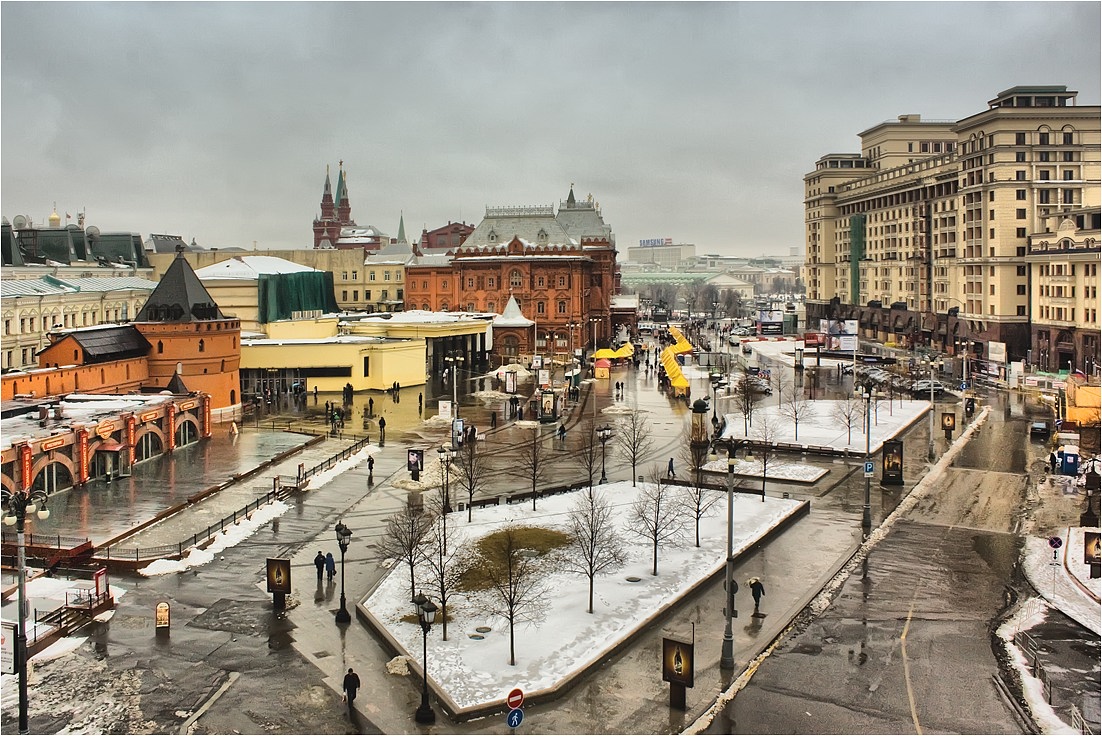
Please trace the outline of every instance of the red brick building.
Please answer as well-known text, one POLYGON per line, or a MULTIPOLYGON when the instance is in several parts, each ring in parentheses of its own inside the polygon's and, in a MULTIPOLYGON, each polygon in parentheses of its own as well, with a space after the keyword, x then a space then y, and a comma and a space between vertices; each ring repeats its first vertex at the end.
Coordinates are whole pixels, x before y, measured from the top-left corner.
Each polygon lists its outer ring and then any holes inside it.
POLYGON ((406 309, 502 313, 511 295, 516 299, 524 316, 536 322, 532 329, 496 331, 493 352, 502 356, 529 356, 533 354, 566 353, 572 348, 607 342, 611 334, 610 297, 619 291, 619 277, 614 238, 592 197, 579 203, 571 190, 568 199, 561 203, 557 214, 553 206, 487 208, 484 220, 470 233, 453 256, 423 256, 406 268, 406 309))
POLYGON ((475 226, 464 223, 454 223, 450 222, 446 225, 435 229, 431 231, 423 230, 420 242, 417 248, 417 255, 425 255, 432 251, 445 251, 457 249, 475 229, 475 226))

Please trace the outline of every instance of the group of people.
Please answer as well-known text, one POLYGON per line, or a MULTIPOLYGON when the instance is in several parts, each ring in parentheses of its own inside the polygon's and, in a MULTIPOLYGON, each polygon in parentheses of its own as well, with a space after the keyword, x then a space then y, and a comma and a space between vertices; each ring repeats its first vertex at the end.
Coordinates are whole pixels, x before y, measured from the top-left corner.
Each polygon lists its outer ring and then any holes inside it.
POLYGON ((320 585, 323 578, 323 573, 327 574, 328 578, 328 582, 333 582, 336 572, 336 565, 334 556, 331 552, 325 555, 320 549, 314 559, 314 563, 317 571, 317 580, 320 585))

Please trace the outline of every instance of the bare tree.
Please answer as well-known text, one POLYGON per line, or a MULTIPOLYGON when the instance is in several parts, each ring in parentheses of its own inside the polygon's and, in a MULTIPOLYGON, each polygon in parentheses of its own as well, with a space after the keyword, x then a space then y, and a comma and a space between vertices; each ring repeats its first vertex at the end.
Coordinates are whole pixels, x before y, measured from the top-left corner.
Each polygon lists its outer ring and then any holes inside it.
POLYGON ((852 429, 863 421, 864 415, 864 408, 861 401, 857 399, 851 394, 846 394, 843 398, 834 402, 832 412, 832 419, 847 428, 847 445, 852 443, 852 429))
POLYGON ((466 549, 462 544, 448 555, 448 533, 446 525, 443 521, 443 513, 433 518, 428 530, 421 569, 424 577, 423 587, 435 590, 440 603, 440 618, 442 622, 442 640, 447 641, 448 602, 461 583, 466 567, 461 561, 466 555, 466 549))
POLYGON ((755 408, 760 398, 760 394, 756 389, 755 383, 749 375, 743 374, 734 385, 732 393, 732 400, 737 410, 744 417, 744 435, 748 437, 755 408))
POLYGON ((570 456, 571 461, 585 474, 588 488, 592 490, 594 483, 594 478, 600 465, 600 443, 596 436, 595 429, 590 419, 580 433, 582 438, 581 444, 570 456))
POLYGON ((543 619, 547 606, 547 591, 545 585, 547 562, 523 544, 523 531, 510 523, 482 540, 475 551, 472 568, 477 573, 486 589, 485 594, 478 599, 485 613, 504 617, 508 621, 510 640, 510 665, 516 665, 514 632, 516 623, 534 622, 543 619))
POLYGON ((472 521, 472 512, 474 495, 481 489, 482 480, 486 477, 488 469, 487 461, 477 446, 477 441, 472 439, 462 445, 452 463, 450 472, 454 474, 458 485, 466 492, 467 498, 468 524, 472 521))
POLYGON ((651 427, 644 415, 644 411, 634 408, 631 412, 618 422, 617 432, 613 436, 614 444, 633 469, 631 474, 633 488, 636 484, 636 470, 639 463, 646 459, 654 447, 651 427))
POLYGON ((754 432, 754 439, 760 443, 759 447, 755 450, 757 463, 761 470, 762 483, 761 490, 761 501, 765 502, 767 471, 770 464, 777 454, 774 445, 779 435, 779 427, 776 421, 759 422, 754 432))
POLYGON ((677 502, 675 486, 663 485, 662 470, 657 466, 653 469, 651 482, 643 485, 639 492, 639 497, 633 502, 629 517, 628 531, 649 541, 652 545, 653 557, 652 575, 657 576, 659 547, 665 542, 675 540, 682 534, 686 520, 683 506, 677 502))
POLYGON ((791 420, 794 428, 794 440, 798 442, 798 429, 800 421, 805 419, 814 414, 814 406, 804 398, 802 391, 791 385, 787 385, 782 391, 779 411, 780 415, 791 420))
POLYGON ((585 575, 589 582, 588 613, 593 613, 594 580, 597 575, 608 574, 622 567, 626 560, 623 540, 615 528, 612 504, 599 492, 591 488, 578 494, 569 512, 567 523, 567 529, 572 538, 571 545, 563 556, 563 567, 565 571, 585 575))
POLYGON ((537 426, 529 439, 525 440, 516 455, 515 474, 530 481, 531 487, 533 510, 536 510, 537 492, 538 483, 544 482, 550 469, 549 465, 552 459, 552 453, 545 443, 539 426, 537 426))
POLYGON ((379 560, 407 564, 409 571, 411 590, 410 595, 411 599, 416 595, 415 568, 423 556, 423 544, 432 525, 431 515, 425 512, 419 498, 415 502, 407 504, 400 510, 388 518, 386 527, 377 543, 376 555, 379 560))
POLYGON ((700 520, 709 514, 714 505, 720 500, 720 496, 714 491, 703 487, 704 467, 708 461, 708 444, 695 444, 690 441, 685 441, 681 455, 682 461, 690 470, 691 484, 682 493, 680 498, 685 507, 686 513, 694 520, 695 530, 695 546, 700 547, 700 520))

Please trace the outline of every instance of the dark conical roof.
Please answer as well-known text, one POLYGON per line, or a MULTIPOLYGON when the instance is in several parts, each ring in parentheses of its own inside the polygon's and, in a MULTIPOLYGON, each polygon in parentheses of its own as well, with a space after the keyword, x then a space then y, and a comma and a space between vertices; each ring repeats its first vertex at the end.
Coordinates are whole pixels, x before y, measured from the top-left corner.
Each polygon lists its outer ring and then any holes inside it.
POLYGON ((182 256, 182 251, 178 250, 177 255, 135 319, 136 322, 188 322, 226 318, 195 273, 191 266, 182 256))

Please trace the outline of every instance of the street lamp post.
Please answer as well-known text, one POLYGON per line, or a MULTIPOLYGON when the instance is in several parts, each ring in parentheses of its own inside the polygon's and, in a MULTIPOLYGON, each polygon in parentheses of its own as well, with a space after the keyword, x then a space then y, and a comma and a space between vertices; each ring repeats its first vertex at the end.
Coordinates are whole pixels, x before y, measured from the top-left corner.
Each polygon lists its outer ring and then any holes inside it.
POLYGON ((725 625, 721 653, 720 665, 722 669, 733 669, 734 665, 732 620, 734 613, 734 567, 733 542, 734 510, 733 506, 734 494, 734 479, 736 463, 734 455, 734 445, 728 446, 727 500, 728 510, 727 529, 727 553, 725 571, 725 625))
POLYGON ((351 530, 339 520, 335 530, 336 535, 341 554, 341 585, 340 606, 336 614, 335 619, 336 623, 348 623, 352 620, 346 605, 345 584, 345 554, 350 542, 352 534, 351 530))
MULTIPOLYGON (((870 461, 871 447, 871 406, 873 401, 879 399, 881 395, 879 391, 870 385, 857 388, 855 392, 857 397, 865 400, 865 423, 866 445, 864 460, 866 464, 870 461)), ((870 487, 871 478, 865 473, 865 487, 862 520, 862 528, 866 537, 871 529, 871 510, 870 487)))
POLYGON ((452 452, 443 446, 438 449, 438 457, 444 477, 442 511, 441 516, 443 528, 443 555, 447 554, 446 544, 447 540, 446 524, 447 516, 450 510, 450 462, 453 456, 452 452))
POLYGON ((719 422, 717 412, 718 394, 718 390, 727 386, 727 381, 718 374, 712 375, 713 403, 713 412, 712 423, 714 432, 718 432, 719 426, 719 422))
POLYGON ((929 367, 930 375, 930 399, 929 422, 928 460, 932 462, 935 458, 934 443, 934 404, 935 392, 934 392, 936 372, 940 371, 943 364, 942 359, 928 359, 923 362, 929 367))
POLYGON ((612 435, 612 429, 606 425, 596 430, 598 438, 601 444, 602 450, 602 471, 599 483, 603 484, 607 482, 606 469, 606 450, 605 446, 612 435))
POLYGON ((420 724, 430 724, 435 723, 436 717, 429 702, 427 682, 427 636, 438 615, 439 609, 422 591, 410 601, 414 604, 423 635, 423 683, 421 703, 415 713, 415 721, 420 724))
POLYGON ((44 520, 48 518, 49 510, 45 507, 49 495, 43 490, 10 492, 4 489, 2 496, 3 514, 3 523, 9 526, 16 525, 17 539, 18 609, 18 627, 16 639, 15 665, 18 672, 18 733, 25 734, 29 732, 29 710, 27 682, 26 597, 25 585, 26 571, 25 540, 25 522, 28 514, 37 514, 38 518, 44 520))
POLYGON ((464 357, 455 351, 451 351, 445 359, 451 366, 450 371, 453 388, 452 415, 452 447, 455 448, 457 439, 455 428, 459 415, 457 396, 457 392, 459 365, 464 362, 464 357))

